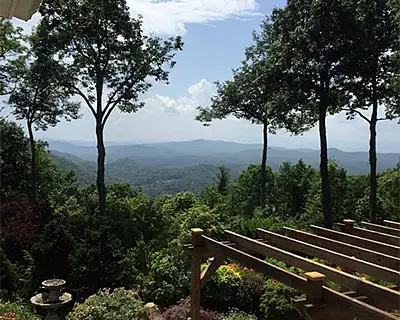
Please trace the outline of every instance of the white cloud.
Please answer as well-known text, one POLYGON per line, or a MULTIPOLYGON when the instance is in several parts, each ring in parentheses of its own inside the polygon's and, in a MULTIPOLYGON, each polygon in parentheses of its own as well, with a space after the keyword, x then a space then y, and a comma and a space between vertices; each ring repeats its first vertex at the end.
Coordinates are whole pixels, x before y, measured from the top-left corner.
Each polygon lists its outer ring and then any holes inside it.
MULTIPOLYGON (((160 35, 185 35, 187 24, 209 24, 216 21, 231 19, 237 19, 244 21, 253 16, 258 15, 257 10, 257 0, 126 0, 132 16, 136 16, 140 13, 143 17, 143 28, 146 33, 154 33, 160 35)), ((23 28, 26 33, 30 33, 33 27, 36 26, 40 19, 40 14, 36 13, 30 20, 26 22, 18 19, 13 19, 13 23, 23 28)))
POLYGON ((256 0, 169 0, 165 1, 157 0, 127 0, 133 14, 142 14, 144 21, 144 29, 149 32, 153 32, 157 34, 166 35, 182 35, 186 33, 186 25, 192 23, 203 24, 234 18, 246 18, 257 14, 256 10, 257 6, 256 0))
POLYGON ((167 113, 179 113, 194 114, 198 106, 206 106, 211 103, 211 98, 215 92, 215 86, 205 79, 202 79, 197 83, 189 87, 187 91, 187 96, 180 97, 176 99, 166 96, 156 95, 152 97, 145 99, 144 101, 146 105, 145 110, 147 112, 154 113, 158 113, 161 111, 167 113))

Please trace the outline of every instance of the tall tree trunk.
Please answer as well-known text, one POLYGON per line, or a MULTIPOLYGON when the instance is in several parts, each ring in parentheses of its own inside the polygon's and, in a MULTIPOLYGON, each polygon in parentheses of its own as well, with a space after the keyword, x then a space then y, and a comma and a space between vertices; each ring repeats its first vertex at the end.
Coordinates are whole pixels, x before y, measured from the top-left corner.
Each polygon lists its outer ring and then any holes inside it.
POLYGON ((37 170, 36 163, 37 155, 36 144, 34 138, 33 130, 32 128, 32 124, 29 120, 27 124, 28 130, 31 153, 31 179, 30 183, 31 187, 29 198, 32 203, 35 203, 37 200, 37 170))
POLYGON ((319 124, 320 146, 320 172, 322 184, 322 199, 324 218, 324 226, 327 228, 332 228, 332 213, 331 202, 329 181, 328 166, 327 138, 326 133, 326 116, 327 108, 321 106, 319 112, 319 124))
POLYGON ((96 120, 96 128, 97 148, 98 152, 97 165, 98 166, 97 171, 97 186, 99 198, 99 210, 101 215, 105 215, 106 205, 106 198, 105 175, 105 158, 106 154, 105 149, 103 135, 103 127, 101 123, 101 118, 96 120))
POLYGON ((370 130, 369 153, 370 175, 370 193, 369 197, 370 207, 370 219, 372 223, 376 222, 377 218, 377 177, 376 173, 377 169, 376 142, 376 129, 377 121, 378 103, 376 95, 376 78, 374 77, 372 84, 372 95, 373 105, 369 129, 370 130))
POLYGON ((264 122, 263 127, 263 143, 262 156, 261 169, 261 173, 260 204, 262 209, 265 209, 266 205, 266 164, 267 160, 268 140, 268 124, 264 122))

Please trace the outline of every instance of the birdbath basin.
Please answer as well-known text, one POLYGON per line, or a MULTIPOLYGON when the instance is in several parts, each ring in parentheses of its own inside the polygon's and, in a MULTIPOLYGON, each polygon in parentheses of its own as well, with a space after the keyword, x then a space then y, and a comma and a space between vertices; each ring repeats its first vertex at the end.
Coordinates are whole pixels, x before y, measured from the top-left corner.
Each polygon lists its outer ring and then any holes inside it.
POLYGON ((72 295, 66 292, 61 292, 66 283, 66 281, 62 279, 50 279, 42 282, 43 287, 41 288, 43 292, 39 293, 35 295, 30 299, 31 303, 46 310, 46 315, 43 320, 61 320, 66 319, 61 314, 62 312, 61 307, 72 301, 72 295))

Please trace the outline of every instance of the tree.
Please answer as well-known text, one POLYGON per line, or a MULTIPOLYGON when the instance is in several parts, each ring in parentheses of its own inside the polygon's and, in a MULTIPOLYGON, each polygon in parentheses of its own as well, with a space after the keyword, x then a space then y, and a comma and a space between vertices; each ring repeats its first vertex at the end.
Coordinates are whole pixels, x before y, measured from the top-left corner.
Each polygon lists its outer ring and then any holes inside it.
POLYGON ((30 157, 28 151, 29 140, 25 136, 22 127, 5 119, 0 119, 0 168, 1 178, 0 191, 1 189, 0 197, 2 202, 17 200, 24 197, 27 190, 27 176, 29 176, 29 165, 28 165, 30 157))
POLYGON ((328 162, 326 124, 326 114, 334 114, 341 110, 346 100, 342 88, 342 80, 345 74, 347 62, 346 56, 350 49, 349 31, 353 29, 353 21, 344 1, 336 0, 332 1, 296 0, 289 0, 284 10, 275 13, 273 23, 274 32, 277 36, 270 50, 277 67, 282 70, 281 75, 287 83, 284 100, 303 114, 303 118, 311 124, 318 123, 321 153, 320 158, 320 172, 322 184, 322 198, 324 217, 324 223, 326 227, 332 227, 332 210, 328 174, 328 162))
POLYGON ((217 184, 217 189, 220 194, 226 194, 228 188, 230 177, 230 169, 222 165, 218 167, 219 171, 219 172, 218 176, 216 180, 217 184))
POLYGON ((221 119, 231 116, 241 119, 245 119, 257 124, 262 125, 263 139, 262 155, 260 177, 260 204, 261 208, 266 208, 266 173, 268 142, 268 133, 275 134, 278 129, 286 128, 297 135, 307 128, 299 113, 282 99, 281 91, 285 90, 281 77, 274 61, 270 54, 270 47, 277 38, 270 20, 266 19, 263 23, 260 34, 254 32, 253 36, 254 44, 246 49, 246 59, 237 70, 233 70, 233 80, 223 83, 217 82, 217 92, 212 100, 211 107, 198 107, 199 115, 195 118, 207 125, 214 119, 221 119))
POLYGON ((10 66, 6 63, 3 63, 7 60, 13 60, 21 53, 23 48, 21 44, 22 37, 21 36, 21 28, 15 28, 10 21, 4 18, 0 18, 0 96, 11 92, 12 90, 8 75, 10 66))
POLYGON ((63 58, 59 60, 69 71, 69 79, 64 83, 83 99, 95 119, 98 156, 97 163, 97 183, 100 213, 104 214, 106 205, 105 168, 105 159, 106 155, 103 134, 106 123, 113 111, 117 108, 122 112, 135 112, 144 106, 144 102, 139 102, 139 95, 147 91, 152 85, 150 79, 157 81, 168 81, 168 72, 165 67, 172 67, 176 64, 173 59, 176 51, 182 49, 182 42, 180 37, 167 39, 163 41, 159 38, 144 35, 141 28, 142 24, 140 17, 136 19, 130 17, 128 8, 125 0, 103 0, 94 2, 87 0, 72 0, 66 1, 58 0, 56 1, 44 1, 41 7, 42 20, 38 28, 42 39, 41 50, 63 58))
POLYGON ((398 56, 400 52, 400 25, 396 21, 393 9, 387 0, 362 0, 353 5, 354 14, 356 18, 358 39, 355 43, 353 53, 353 73, 349 78, 347 86, 352 95, 347 111, 348 117, 352 119, 358 116, 368 122, 370 138, 369 143, 370 183, 370 193, 369 197, 370 209, 370 218, 372 222, 376 222, 377 216, 377 161, 376 148, 377 122, 383 120, 391 120, 400 116, 400 96, 398 88, 394 86, 400 66, 398 56), (379 109, 382 109, 383 117, 379 117, 379 109), (370 115, 365 114, 370 109, 370 115))
POLYGON ((36 166, 37 158, 37 150, 34 135, 34 130, 42 130, 46 131, 49 127, 53 127, 64 118, 68 121, 78 118, 79 107, 79 103, 69 101, 71 92, 62 88, 59 84, 62 82, 65 74, 58 64, 48 59, 41 59, 36 57, 32 54, 27 54, 24 59, 20 59, 20 63, 14 65, 12 73, 16 78, 16 86, 10 95, 7 104, 13 108, 13 113, 17 120, 25 120, 27 124, 31 153, 31 189, 30 200, 35 203, 37 199, 37 170, 36 166))

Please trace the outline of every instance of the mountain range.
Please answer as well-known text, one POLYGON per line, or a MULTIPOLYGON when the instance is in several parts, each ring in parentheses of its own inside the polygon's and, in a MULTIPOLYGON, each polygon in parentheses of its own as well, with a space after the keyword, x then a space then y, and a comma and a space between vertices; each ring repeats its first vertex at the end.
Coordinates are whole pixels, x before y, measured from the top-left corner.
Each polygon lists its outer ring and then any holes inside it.
MULTIPOLYGON (((205 140, 199 140, 176 142, 142 143, 125 145, 113 144, 106 147, 106 169, 108 182, 124 181, 143 188, 151 194, 158 194, 163 187, 168 192, 191 191, 198 192, 206 185, 212 183, 213 179, 218 171, 217 166, 224 165, 231 168, 232 178, 236 177, 240 172, 250 164, 259 163, 261 158, 261 144, 243 144, 232 142, 205 140)), ((80 141, 76 142, 53 140, 48 140, 49 148, 57 164, 64 169, 75 171, 78 179, 84 185, 95 182, 97 151, 95 145, 80 141)), ((268 164, 273 170, 277 170, 284 160, 295 163, 300 159, 317 169, 319 162, 319 150, 307 149, 289 149, 281 147, 271 147, 268 151, 268 164)), ((329 159, 334 160, 351 174, 364 174, 369 172, 368 152, 347 152, 336 149, 328 149, 329 159)), ((400 153, 378 153, 378 171, 383 171, 396 165, 400 160, 400 153)))

